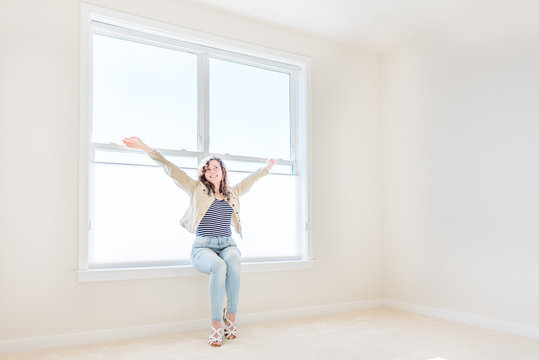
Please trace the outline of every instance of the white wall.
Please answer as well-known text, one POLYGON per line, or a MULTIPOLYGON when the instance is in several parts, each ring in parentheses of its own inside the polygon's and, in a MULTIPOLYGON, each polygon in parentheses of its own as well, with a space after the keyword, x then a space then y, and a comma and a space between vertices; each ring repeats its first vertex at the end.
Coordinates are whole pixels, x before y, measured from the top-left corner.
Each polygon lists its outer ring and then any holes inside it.
MULTIPOLYGON (((0 4, 0 340, 13 339, 200 319, 209 319, 207 277, 190 277, 129 281, 77 283, 74 271, 77 267, 79 80, 79 2, 75 0, 6 0, 0 4)), ((312 57, 312 140, 314 232, 316 264, 314 270, 244 274, 240 308, 244 314, 289 308, 377 299, 381 297, 380 207, 379 126, 378 122, 379 58, 375 55, 318 39, 301 33, 219 13, 179 1, 157 0, 148 1, 96 0, 91 3, 144 17, 312 57), (345 197, 336 197, 335 191, 345 191, 345 197)))
POLYGON ((536 283, 539 272, 539 80, 539 2, 531 0, 493 1, 416 40, 385 56, 382 69, 384 76, 383 155, 384 171, 384 293, 386 298, 523 324, 539 326, 539 288, 536 283))

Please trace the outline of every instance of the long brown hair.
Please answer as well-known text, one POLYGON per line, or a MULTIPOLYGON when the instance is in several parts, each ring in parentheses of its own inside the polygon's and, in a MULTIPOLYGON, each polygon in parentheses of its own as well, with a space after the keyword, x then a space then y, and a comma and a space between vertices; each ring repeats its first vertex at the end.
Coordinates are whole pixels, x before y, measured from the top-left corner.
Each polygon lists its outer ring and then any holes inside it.
POLYGON ((216 160, 219 164, 221 168, 222 172, 222 177, 220 186, 221 194, 229 199, 230 194, 228 188, 228 179, 226 167, 225 168, 223 161, 219 157, 215 156, 209 156, 204 159, 200 164, 199 169, 199 175, 198 180, 202 182, 206 186, 208 190, 208 195, 215 194, 216 190, 211 182, 206 179, 205 173, 209 166, 209 162, 212 160, 216 160))

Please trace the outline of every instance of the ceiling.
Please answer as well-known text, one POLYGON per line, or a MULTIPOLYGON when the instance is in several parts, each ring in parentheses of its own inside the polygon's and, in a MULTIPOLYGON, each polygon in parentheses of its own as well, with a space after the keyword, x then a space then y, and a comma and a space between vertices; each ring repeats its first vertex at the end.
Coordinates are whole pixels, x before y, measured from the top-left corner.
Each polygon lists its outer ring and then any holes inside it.
POLYGON ((214 8, 233 14, 251 17, 257 20, 294 28, 331 40, 373 51, 380 52, 386 51, 419 34, 449 21, 454 18, 471 10, 489 0, 188 0, 189 2, 214 8))

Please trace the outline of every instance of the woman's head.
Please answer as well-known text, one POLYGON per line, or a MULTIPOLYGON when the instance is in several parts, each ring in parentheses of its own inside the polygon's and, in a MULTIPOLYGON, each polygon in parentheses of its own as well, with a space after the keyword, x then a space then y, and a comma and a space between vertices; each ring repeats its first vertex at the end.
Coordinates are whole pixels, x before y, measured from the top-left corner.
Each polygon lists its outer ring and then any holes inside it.
POLYGON ((215 156, 209 156, 202 161, 199 167, 199 181, 205 184, 208 189, 210 194, 213 192, 214 194, 218 189, 225 196, 229 197, 228 186, 228 180, 226 167, 220 158, 215 156))

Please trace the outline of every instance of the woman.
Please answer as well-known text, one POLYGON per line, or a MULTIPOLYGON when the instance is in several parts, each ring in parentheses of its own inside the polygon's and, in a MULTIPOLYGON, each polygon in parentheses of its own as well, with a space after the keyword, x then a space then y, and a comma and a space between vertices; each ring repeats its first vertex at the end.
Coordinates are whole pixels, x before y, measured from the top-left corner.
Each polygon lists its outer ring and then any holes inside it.
POLYGON ((258 179, 268 174, 274 163, 274 159, 269 159, 266 166, 253 173, 232 188, 228 186, 227 172, 221 159, 215 156, 209 157, 202 161, 199 170, 198 180, 194 180, 178 167, 164 158, 161 154, 147 145, 138 137, 123 138, 123 143, 128 147, 144 151, 155 161, 161 165, 169 176, 174 179, 177 185, 190 195, 190 206, 181 220, 182 226, 196 235, 191 254, 191 260, 195 268, 202 272, 210 275, 209 293, 211 306, 212 324, 209 342, 211 346, 222 346, 221 323, 221 315, 224 323, 224 334, 227 339, 237 338, 236 317, 240 283, 240 272, 241 256, 236 244, 231 236, 231 222, 236 231, 241 237, 241 224, 239 214, 239 196, 247 192, 258 179), (221 314, 221 306, 226 291, 227 297, 227 305, 221 314))

